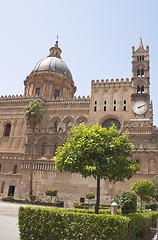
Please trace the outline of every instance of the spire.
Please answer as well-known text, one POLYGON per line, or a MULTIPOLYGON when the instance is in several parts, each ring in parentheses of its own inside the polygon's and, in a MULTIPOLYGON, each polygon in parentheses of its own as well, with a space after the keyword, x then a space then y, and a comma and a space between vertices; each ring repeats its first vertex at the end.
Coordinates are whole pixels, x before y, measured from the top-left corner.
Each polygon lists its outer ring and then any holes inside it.
POLYGON ((52 57, 53 56, 54 57, 61 58, 60 55, 62 51, 61 50, 58 46, 58 40, 59 38, 57 34, 57 39, 55 43, 54 47, 50 48, 49 52, 50 50, 50 52, 49 56, 52 57))
POLYGON ((141 36, 140 38, 139 47, 137 48, 141 48, 144 49, 143 44, 141 36))

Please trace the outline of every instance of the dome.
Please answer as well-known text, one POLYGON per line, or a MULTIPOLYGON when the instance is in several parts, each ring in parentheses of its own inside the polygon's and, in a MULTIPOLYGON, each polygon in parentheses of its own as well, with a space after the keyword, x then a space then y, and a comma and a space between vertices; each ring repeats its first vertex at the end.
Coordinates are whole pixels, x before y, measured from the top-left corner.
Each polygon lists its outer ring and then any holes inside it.
POLYGON ((53 71, 58 72, 64 74, 69 77, 70 77, 72 81, 73 80, 72 75, 69 69, 65 63, 61 58, 53 56, 49 56, 39 61, 36 65, 32 72, 45 71, 53 71))
POLYGON ((69 69, 65 63, 61 58, 60 55, 62 51, 61 50, 58 46, 58 42, 57 40, 54 46, 55 47, 50 48, 50 55, 47 57, 39 61, 36 65, 32 72, 45 71, 52 71, 56 72, 61 73, 69 77, 73 81, 72 75, 69 69))

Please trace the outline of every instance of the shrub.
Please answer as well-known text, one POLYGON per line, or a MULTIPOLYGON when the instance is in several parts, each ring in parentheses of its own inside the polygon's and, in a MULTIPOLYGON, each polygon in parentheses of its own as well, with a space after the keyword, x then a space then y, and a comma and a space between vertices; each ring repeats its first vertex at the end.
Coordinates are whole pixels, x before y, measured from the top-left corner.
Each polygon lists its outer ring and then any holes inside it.
POLYGON ((145 206, 145 209, 157 210, 158 208, 158 204, 154 203, 150 204, 146 204, 145 206))
POLYGON ((131 188, 131 191, 135 192, 140 198, 141 200, 141 212, 142 210, 142 202, 144 198, 144 201, 146 197, 150 197, 149 196, 154 194, 155 192, 155 190, 154 183, 153 183, 149 180, 139 180, 133 184, 131 188))
POLYGON ((118 194, 117 193, 113 199, 113 202, 116 202, 119 206, 120 204, 120 195, 118 194))
POLYGON ((122 240, 126 239, 127 231, 127 227, 130 220, 127 217, 110 215, 101 214, 97 215, 84 213, 85 214, 70 212, 66 209, 50 209, 25 207, 19 207, 19 222, 20 238, 29 240, 36 239, 48 240, 52 239, 59 240, 68 240, 72 239, 81 240, 92 240, 96 239, 109 240, 122 240))
POLYGON ((51 196, 51 203, 52 201, 52 196, 57 196, 57 190, 55 189, 47 189, 46 194, 47 196, 51 196))
POLYGON ((120 196, 120 206, 122 214, 125 214, 132 213, 136 212, 137 208, 137 197, 135 193, 127 191, 123 191, 120 196))
POLYGON ((130 214, 126 215, 131 219, 129 226, 129 239, 133 240, 134 239, 139 239, 143 237, 149 230, 152 224, 151 223, 151 215, 149 214, 137 213, 133 213, 135 214, 130 214))
POLYGON ((42 201, 41 199, 38 199, 34 201, 30 201, 29 199, 21 200, 23 199, 16 199, 12 197, 4 197, 6 198, 2 198, 2 201, 16 202, 17 203, 27 204, 40 205, 49 206, 64 207, 64 202, 62 201, 58 201, 53 203, 49 202, 42 201))
POLYGON ((158 212, 139 213, 129 214, 124 217, 122 216, 105 214, 105 210, 101 210, 99 215, 94 215, 94 210, 78 209, 43 209, 45 208, 19 207, 19 224, 20 236, 22 240, 30 240, 34 239, 39 240, 48 240, 52 239, 59 240, 68 240, 72 239, 81 240, 94 240, 98 239, 105 240, 135 240, 142 239, 149 229, 151 227, 156 226, 158 216, 158 212))
POLYGON ((35 201, 36 197, 35 195, 30 195, 30 199, 31 201, 35 201))
POLYGON ((95 198, 95 193, 93 192, 88 192, 86 195, 86 199, 90 200, 95 198))

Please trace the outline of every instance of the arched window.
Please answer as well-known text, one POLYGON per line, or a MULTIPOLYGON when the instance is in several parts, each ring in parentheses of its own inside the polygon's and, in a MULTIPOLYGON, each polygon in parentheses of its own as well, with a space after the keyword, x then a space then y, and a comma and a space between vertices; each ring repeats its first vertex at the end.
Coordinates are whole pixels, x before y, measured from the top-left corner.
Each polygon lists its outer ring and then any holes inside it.
POLYGON ((126 106, 123 107, 124 111, 126 111, 126 106))
POLYGON ((139 56, 137 56, 137 61, 139 61, 139 56))
POLYGON ((0 174, 2 170, 2 164, 0 164, 0 174))
POLYGON ((12 124, 8 123, 6 124, 5 124, 4 128, 4 132, 3 136, 10 136, 11 126, 11 125, 12 124))
POLYGON ((141 76, 144 76, 144 69, 142 67, 141 72, 141 76))
POLYGON ((115 125, 117 128, 119 130, 121 126, 120 122, 116 119, 114 119, 110 118, 112 119, 108 119, 103 122, 102 127, 104 127, 108 128, 114 124, 115 124, 115 125))
POLYGON ((137 93, 140 93, 140 86, 137 86, 137 93))
POLYGON ((43 143, 42 148, 42 156, 44 156, 46 152, 46 143, 43 143))
POLYGON ((56 152, 58 145, 56 142, 54 146, 54 151, 53 156, 57 155, 56 154, 56 152))
POLYGON ((57 132, 58 126, 58 121, 55 121, 54 124, 54 131, 57 132))
POLYGON ((141 93, 144 93, 144 86, 141 86, 141 93))
POLYGON ((142 61, 144 61, 144 55, 142 55, 142 61))
POLYGON ((13 174, 16 174, 17 172, 17 165, 14 165, 13 174))
POLYGON ((137 69, 137 76, 140 76, 140 69, 137 69))

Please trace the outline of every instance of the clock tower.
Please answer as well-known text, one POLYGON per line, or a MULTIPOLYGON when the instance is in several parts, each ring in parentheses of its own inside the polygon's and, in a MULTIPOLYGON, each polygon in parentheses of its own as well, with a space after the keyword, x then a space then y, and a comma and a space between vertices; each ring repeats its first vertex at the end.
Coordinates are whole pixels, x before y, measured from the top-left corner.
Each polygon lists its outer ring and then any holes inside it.
POLYGON ((133 45, 132 50, 132 80, 131 78, 132 86, 132 93, 131 97, 132 105, 132 119, 139 120, 149 121, 152 117, 152 110, 151 112, 152 107, 150 103, 150 96, 149 87, 150 83, 149 68, 149 48, 150 47, 146 46, 146 49, 144 49, 142 38, 140 38, 139 48, 136 51, 133 45))

